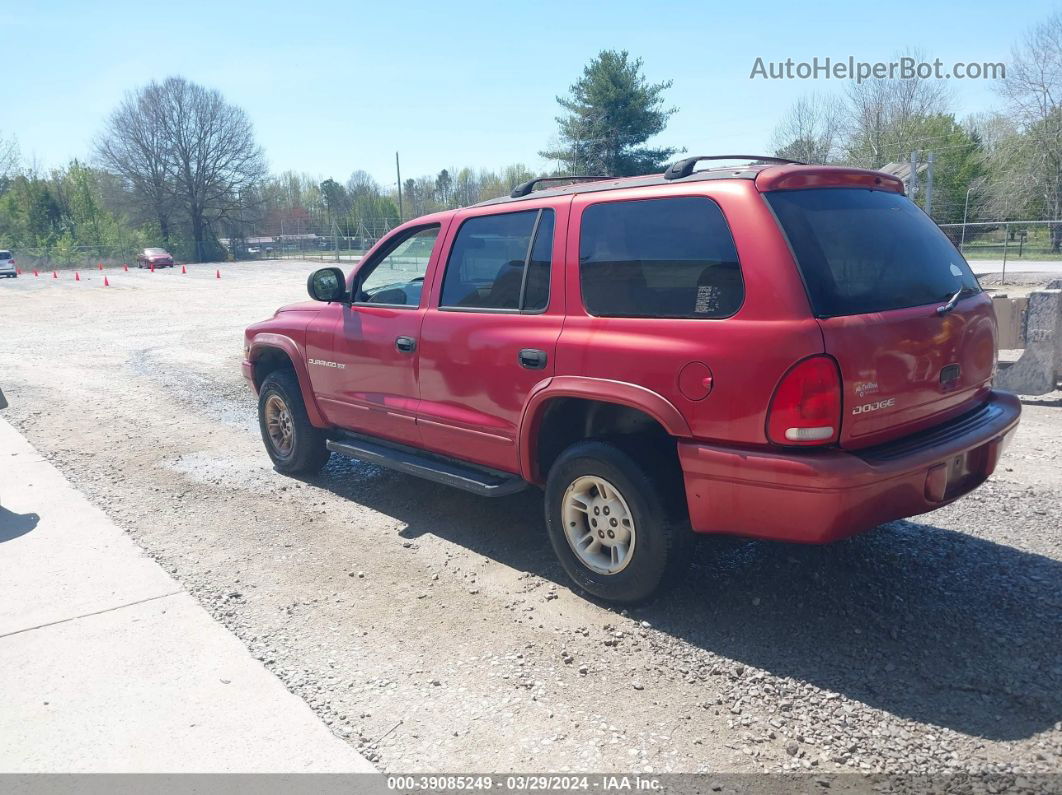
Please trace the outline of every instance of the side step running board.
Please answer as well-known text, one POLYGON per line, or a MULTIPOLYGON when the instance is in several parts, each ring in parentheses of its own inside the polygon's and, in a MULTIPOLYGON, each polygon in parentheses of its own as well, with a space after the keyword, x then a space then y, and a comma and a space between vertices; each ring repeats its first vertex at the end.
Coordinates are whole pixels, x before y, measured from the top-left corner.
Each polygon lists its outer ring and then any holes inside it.
POLYGON ((524 490, 530 484, 518 476, 423 451, 412 447, 351 434, 345 434, 339 438, 327 441, 327 448, 336 453, 446 485, 456 487, 481 496, 505 496, 524 490))

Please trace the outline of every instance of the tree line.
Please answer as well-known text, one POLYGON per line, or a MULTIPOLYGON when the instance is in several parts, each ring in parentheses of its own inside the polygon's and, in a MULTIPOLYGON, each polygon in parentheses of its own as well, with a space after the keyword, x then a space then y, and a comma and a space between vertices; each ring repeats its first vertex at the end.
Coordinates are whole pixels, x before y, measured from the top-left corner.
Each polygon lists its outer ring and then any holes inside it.
MULTIPOLYGON (((1056 13, 1033 27, 1014 48, 1005 79, 998 83, 999 109, 961 118, 954 112, 954 91, 946 80, 876 80, 850 84, 839 93, 810 93, 797 100, 774 129, 773 154, 808 162, 882 168, 890 164, 909 163, 913 154, 923 169, 932 154, 934 188, 932 205, 924 207, 939 224, 968 221, 1062 220, 1062 13, 1056 13)), ((1057 225, 1051 235, 1052 248, 1057 251, 1062 241, 1062 225, 1057 225)), ((925 204, 924 190, 914 200, 925 204)), ((920 53, 904 53, 920 61, 920 53)))
MULTIPOLYGON (((216 91, 175 76, 128 93, 105 121, 89 157, 45 173, 23 162, 14 139, 0 134, 0 247, 40 249, 57 258, 75 258, 80 253, 125 256, 138 247, 161 244, 183 259, 209 260, 241 255, 252 239, 315 236, 366 246, 402 220, 503 195, 531 177, 582 173, 620 176, 659 172, 684 148, 654 144, 677 109, 665 101, 672 81, 649 82, 641 61, 625 51, 603 51, 592 59, 558 102, 557 135, 539 154, 552 167, 535 172, 519 162, 497 170, 461 166, 383 186, 359 169, 345 179, 290 172, 270 175, 248 116, 216 91)), ((1017 45, 1000 89, 999 110, 962 118, 956 115, 954 93, 947 81, 886 79, 851 83, 839 92, 806 94, 783 114, 772 136, 772 154, 808 162, 878 168, 908 161, 914 152, 922 165, 933 155, 933 201, 926 209, 939 222, 1062 219, 1062 11, 1035 25, 1017 45)), ((1062 222, 1050 234, 1053 249, 1062 246, 1062 222)))

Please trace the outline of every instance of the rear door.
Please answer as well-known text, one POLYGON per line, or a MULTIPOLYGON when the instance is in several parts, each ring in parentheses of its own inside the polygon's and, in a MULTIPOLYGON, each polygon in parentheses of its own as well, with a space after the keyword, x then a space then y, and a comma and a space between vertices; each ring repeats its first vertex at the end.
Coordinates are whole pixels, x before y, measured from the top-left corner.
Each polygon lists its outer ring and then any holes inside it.
POLYGON ((694 439, 763 445, 766 441, 764 423, 772 391, 787 369, 802 358, 822 352, 822 337, 792 268, 778 267, 789 259, 785 243, 778 234, 764 234, 774 219, 749 180, 721 180, 708 184, 666 186, 652 191, 633 189, 577 194, 572 204, 567 253, 567 316, 558 348, 556 376, 592 377, 605 400, 614 382, 641 387, 664 398, 683 414, 694 439))
POLYGON ((844 388, 841 445, 855 449, 902 436, 947 420, 974 405, 984 392, 993 374, 996 347, 995 322, 990 299, 984 294, 965 260, 930 218, 905 197, 892 191, 856 188, 819 188, 773 191, 765 194, 791 245, 824 338, 825 350, 838 361, 844 388))
POLYGON ((511 206, 459 213, 454 219, 447 244, 448 256, 440 260, 431 300, 422 325, 419 369, 420 401, 417 421, 424 447, 505 471, 518 472, 517 439, 522 410, 533 387, 551 376, 555 367, 556 345, 564 319, 563 280, 561 274, 568 201, 554 207, 538 202, 523 202, 515 212, 511 206))

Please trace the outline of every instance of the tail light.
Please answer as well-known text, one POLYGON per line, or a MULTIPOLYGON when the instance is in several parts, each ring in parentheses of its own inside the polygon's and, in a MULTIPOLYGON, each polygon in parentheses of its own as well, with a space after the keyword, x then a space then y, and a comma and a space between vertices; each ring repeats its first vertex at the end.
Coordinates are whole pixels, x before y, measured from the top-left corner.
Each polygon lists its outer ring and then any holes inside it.
POLYGON ((782 445, 822 445, 834 443, 839 439, 841 415, 841 381, 836 362, 828 356, 816 355, 803 360, 791 368, 784 376, 776 389, 769 408, 767 423, 767 436, 771 442, 782 445))

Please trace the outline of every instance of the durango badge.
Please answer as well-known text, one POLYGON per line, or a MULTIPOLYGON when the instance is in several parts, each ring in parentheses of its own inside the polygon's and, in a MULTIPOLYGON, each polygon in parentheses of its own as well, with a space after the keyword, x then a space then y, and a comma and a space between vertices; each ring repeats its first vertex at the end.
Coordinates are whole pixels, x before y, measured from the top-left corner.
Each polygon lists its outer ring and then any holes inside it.
POLYGON ((314 359, 312 358, 307 360, 309 364, 339 369, 345 369, 346 365, 342 363, 335 362, 319 359, 314 359))

